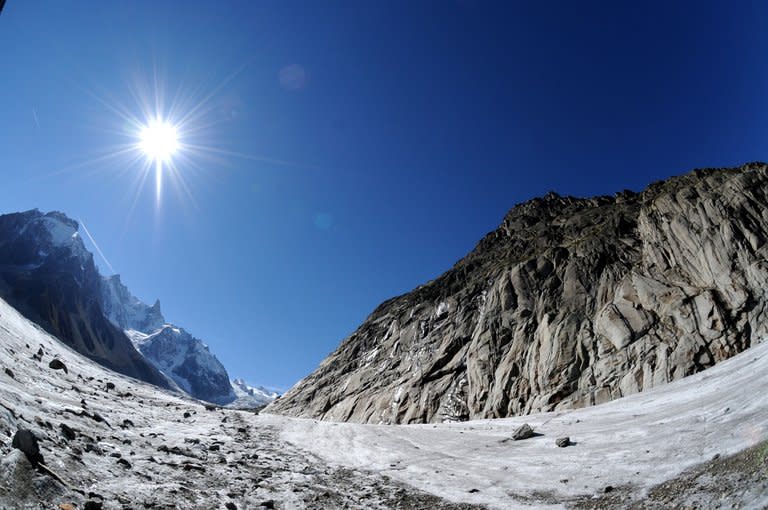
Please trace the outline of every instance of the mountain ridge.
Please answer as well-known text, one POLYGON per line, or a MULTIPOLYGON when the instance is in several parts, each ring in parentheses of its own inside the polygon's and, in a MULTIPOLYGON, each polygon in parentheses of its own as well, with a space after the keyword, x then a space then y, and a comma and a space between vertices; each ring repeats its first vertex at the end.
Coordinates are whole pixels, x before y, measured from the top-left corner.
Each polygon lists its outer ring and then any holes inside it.
MULTIPOLYGON (((119 275, 101 276, 79 233, 79 223, 58 211, 43 213, 36 208, 25 212, 0 215, 0 295, 31 320, 37 323, 71 347, 108 368, 170 390, 185 392, 196 398, 221 405, 234 403, 238 398, 225 368, 203 342, 177 326, 166 323, 158 299, 151 307, 134 296, 122 282, 119 275)), ((264 405, 257 399, 240 399, 238 405, 242 407, 264 405)))
POLYGON ((765 256, 768 233, 766 164, 751 163, 735 169, 701 169, 649 185, 645 190, 583 199, 550 194, 518 204, 505 215, 499 227, 482 238, 475 248, 442 275, 408 293, 386 300, 312 372, 267 409, 271 412, 321 419, 375 423, 409 423, 501 417, 599 403, 689 375, 748 348, 755 333, 765 333, 766 304, 761 291, 768 279, 765 256))

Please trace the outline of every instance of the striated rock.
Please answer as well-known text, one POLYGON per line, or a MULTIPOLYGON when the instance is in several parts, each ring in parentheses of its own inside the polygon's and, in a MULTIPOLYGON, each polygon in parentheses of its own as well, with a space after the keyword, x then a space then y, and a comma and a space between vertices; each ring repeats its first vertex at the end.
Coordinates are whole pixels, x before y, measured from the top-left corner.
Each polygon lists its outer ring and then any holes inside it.
POLYGON ((377 423, 418 423, 501 417, 597 404, 690 375, 738 353, 768 334, 768 242, 768 172, 764 163, 752 163, 739 168, 701 170, 653 184, 642 192, 583 199, 550 194, 513 207, 497 230, 486 235, 469 255, 440 277, 404 295, 386 301, 310 375, 267 408, 271 412, 330 420, 377 423))
POLYGON ((528 439, 534 436, 534 432, 528 423, 522 425, 513 431, 512 438, 515 441, 528 439))

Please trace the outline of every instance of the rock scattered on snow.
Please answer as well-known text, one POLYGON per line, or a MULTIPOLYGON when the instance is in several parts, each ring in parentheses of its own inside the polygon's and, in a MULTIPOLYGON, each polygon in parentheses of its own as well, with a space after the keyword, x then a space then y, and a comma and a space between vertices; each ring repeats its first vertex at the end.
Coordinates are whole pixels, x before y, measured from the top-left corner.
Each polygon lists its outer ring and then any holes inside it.
POLYGON ((36 466, 45 461, 40 451, 38 440, 34 434, 30 430, 24 429, 19 429, 15 434, 12 441, 12 447, 22 451, 33 466, 36 466))
POLYGON ((62 370, 66 373, 68 373, 68 370, 66 366, 62 361, 57 358, 55 358, 51 360, 49 364, 49 368, 56 370, 62 370))
POLYGON ((561 448, 570 446, 572 444, 569 437, 560 437, 562 438, 557 438, 555 442, 556 446, 561 447, 561 448))
POLYGON ((534 436, 534 432, 532 428, 531 428, 529 424, 525 423, 516 429, 511 436, 514 441, 522 440, 530 438, 534 436))
POLYGON ((62 433, 62 434, 67 440, 71 441, 75 439, 76 437, 76 431, 70 427, 66 424, 62 422, 60 425, 60 429, 62 433))

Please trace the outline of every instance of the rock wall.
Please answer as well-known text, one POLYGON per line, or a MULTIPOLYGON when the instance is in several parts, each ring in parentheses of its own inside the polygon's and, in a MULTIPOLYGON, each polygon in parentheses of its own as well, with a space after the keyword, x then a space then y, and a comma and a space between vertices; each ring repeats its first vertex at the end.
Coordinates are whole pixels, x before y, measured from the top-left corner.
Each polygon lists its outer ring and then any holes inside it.
POLYGON ((540 411, 597 404, 693 374, 738 353, 768 335, 768 171, 763 163, 752 163, 736 169, 705 169, 651 185, 642 193, 623 192, 611 197, 580 199, 552 194, 513 207, 497 230, 488 234, 468 256, 439 278, 397 298, 386 301, 311 374, 267 408, 271 412, 330 420, 378 423, 411 423, 503 417, 540 411))

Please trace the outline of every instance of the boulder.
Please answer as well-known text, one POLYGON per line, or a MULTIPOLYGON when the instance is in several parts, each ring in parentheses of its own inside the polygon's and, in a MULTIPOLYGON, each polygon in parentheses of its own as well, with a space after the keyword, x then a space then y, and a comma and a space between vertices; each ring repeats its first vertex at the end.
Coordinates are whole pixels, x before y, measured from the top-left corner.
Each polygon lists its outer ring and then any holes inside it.
POLYGON ((19 429, 15 434, 12 440, 12 447, 17 449, 23 452, 30 463, 34 466, 44 462, 44 458, 40 451, 38 440, 34 434, 30 430, 24 429, 19 429))
POLYGON ((49 368, 56 370, 62 370, 66 373, 68 373, 68 370, 66 366, 62 361, 57 358, 53 358, 49 363, 49 368))
POLYGON ((515 429, 512 435, 512 439, 516 441, 530 438, 534 436, 534 432, 532 428, 526 423, 515 429))

